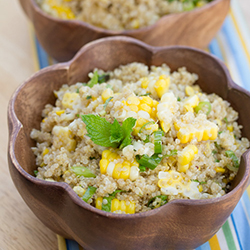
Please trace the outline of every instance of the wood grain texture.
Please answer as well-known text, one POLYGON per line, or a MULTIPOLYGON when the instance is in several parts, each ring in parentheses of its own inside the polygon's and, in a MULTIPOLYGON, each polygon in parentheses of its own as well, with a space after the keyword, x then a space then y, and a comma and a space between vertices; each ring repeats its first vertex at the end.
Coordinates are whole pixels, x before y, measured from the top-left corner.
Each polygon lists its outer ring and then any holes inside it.
POLYGON ((8 113, 10 132, 10 142, 8 154, 9 158, 9 165, 12 178, 18 190, 27 204, 40 220, 53 231, 68 238, 76 239, 86 250, 140 250, 161 250, 170 249, 179 250, 195 248, 209 240, 222 226, 237 204, 248 184, 250 175, 250 151, 244 154, 236 177, 232 184, 234 189, 223 197, 204 200, 174 200, 163 206, 147 212, 130 215, 120 215, 99 210, 82 201, 72 189, 66 183, 58 182, 48 182, 32 177, 35 166, 35 158, 30 148, 34 143, 29 136, 31 129, 38 127, 41 120, 41 113, 45 104, 54 102, 53 90, 57 89, 69 80, 70 84, 83 81, 87 78, 88 73, 96 68, 101 68, 105 70, 112 70, 120 65, 138 61, 148 65, 161 65, 165 62, 173 71, 185 65, 188 71, 198 74, 199 78, 197 82, 205 92, 217 94, 231 103, 233 108, 239 112, 239 123, 243 125, 242 135, 250 139, 250 131, 248 127, 250 120, 248 107, 250 106, 250 93, 233 83, 225 66, 217 59, 200 50, 183 47, 155 48, 134 39, 123 36, 103 39, 92 43, 82 48, 75 58, 67 63, 55 65, 45 69, 29 79, 16 91, 10 103, 8 113), (105 55, 99 52, 106 51, 105 55))
POLYGON ((0 77, 0 122, 0 174, 0 199, 1 203, 0 210, 0 250, 29 250, 33 249, 40 250, 57 250, 57 244, 56 235, 47 228, 40 222, 26 205, 17 191, 10 177, 7 160, 7 148, 8 140, 7 115, 6 113, 9 99, 14 91, 20 83, 34 72, 33 59, 31 53, 28 25, 27 20, 22 11, 17 1, 8 1, 0 0, 0 77))
POLYGON ((33 23, 38 39, 48 54, 55 58, 58 61, 65 61, 71 59, 78 50, 85 44, 96 39, 109 36, 121 35, 133 37, 154 46, 181 45, 185 45, 200 48, 205 48, 215 35, 221 26, 229 10, 230 0, 215 0, 201 8, 198 8, 192 11, 175 14, 167 15, 161 18, 153 25, 136 30, 118 31, 114 31, 102 29, 77 20, 62 20, 57 18, 53 18, 42 11, 37 5, 34 0, 19 0, 31 22, 33 23))

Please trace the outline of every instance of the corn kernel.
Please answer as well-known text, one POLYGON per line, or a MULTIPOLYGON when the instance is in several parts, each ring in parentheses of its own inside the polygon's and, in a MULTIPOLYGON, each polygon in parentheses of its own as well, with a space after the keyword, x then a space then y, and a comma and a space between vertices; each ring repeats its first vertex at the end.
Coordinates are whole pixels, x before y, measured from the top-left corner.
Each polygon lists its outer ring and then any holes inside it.
POLYGON ((145 89, 147 88, 149 83, 149 79, 146 77, 144 77, 140 79, 141 83, 141 87, 145 89))
POLYGON ((102 210, 102 204, 103 198, 102 197, 98 197, 96 200, 96 208, 102 210))
POLYGON ((65 110, 58 110, 60 111, 56 111, 56 114, 59 116, 64 113, 65 113, 65 110))
POLYGON ((183 149, 178 158, 178 171, 181 172, 185 172, 189 167, 190 162, 194 159, 194 157, 198 152, 198 148, 194 145, 188 145, 183 149))
POLYGON ((185 92, 187 96, 193 96, 195 93, 193 88, 189 86, 188 85, 185 89, 185 92))
POLYGON ((163 75, 159 77, 159 80, 157 80, 154 86, 154 88, 159 98, 160 98, 168 91, 170 83, 170 79, 168 76, 167 78, 163 75))
POLYGON ((152 110, 151 107, 144 103, 139 105, 139 109, 145 111, 150 114, 151 114, 152 110))
POLYGON ((227 126, 227 130, 231 132, 235 131, 234 130, 234 127, 232 125, 228 125, 230 126, 227 126))
POLYGON ((79 186, 74 186, 73 190, 75 191, 78 196, 82 197, 86 191, 85 189, 79 186))
POLYGON ((102 92, 101 98, 102 97, 103 102, 107 102, 105 101, 107 100, 111 97, 114 95, 112 94, 114 94, 112 89, 108 88, 106 89, 102 92))
POLYGON ((200 184, 198 188, 200 193, 201 191, 202 193, 203 189, 202 184, 201 186, 200 184))
POLYGON ((42 155, 44 156, 49 153, 49 149, 47 148, 46 147, 43 151, 42 155))
POLYGON ((139 105, 140 103, 140 102, 139 98, 134 96, 131 96, 127 98, 127 104, 129 105, 131 104, 135 105, 139 105))
POLYGON ((153 99, 148 96, 143 96, 141 99, 141 103, 144 103, 151 107, 153 107, 154 104, 153 99))
POLYGON ((195 107, 199 104, 199 97, 196 95, 192 95, 194 96, 191 96, 185 99, 184 102, 184 107, 185 107, 187 111, 192 112, 194 112, 193 109, 195 107))
POLYGON ((128 107, 132 110, 130 111, 138 112, 139 110, 138 106, 136 105, 130 104, 132 105, 128 105, 128 107))
POLYGON ((62 105, 64 108, 68 108, 72 109, 74 105, 78 102, 79 102, 80 98, 79 94, 77 93, 68 93, 68 92, 64 94, 62 101, 62 105))
POLYGON ((215 171, 219 173, 224 173, 225 171, 225 169, 221 167, 217 167, 216 166, 215 171))

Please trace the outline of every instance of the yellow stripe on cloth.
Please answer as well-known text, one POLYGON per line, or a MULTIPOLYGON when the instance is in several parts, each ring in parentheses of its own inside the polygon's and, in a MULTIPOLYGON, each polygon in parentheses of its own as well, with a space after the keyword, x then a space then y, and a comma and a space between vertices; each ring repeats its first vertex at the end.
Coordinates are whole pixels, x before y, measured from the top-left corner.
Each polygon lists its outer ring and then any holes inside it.
POLYGON ((221 250, 218 239, 216 235, 214 235, 209 241, 209 243, 211 250, 221 250))
POLYGON ((230 8, 230 12, 229 12, 233 22, 235 26, 236 30, 238 34, 244 50, 246 54, 249 64, 250 64, 250 55, 248 49, 248 48, 242 35, 238 24, 236 18, 231 9, 230 8))
POLYGON ((57 235, 58 245, 58 249, 61 250, 67 250, 67 247, 65 239, 61 236, 57 235))

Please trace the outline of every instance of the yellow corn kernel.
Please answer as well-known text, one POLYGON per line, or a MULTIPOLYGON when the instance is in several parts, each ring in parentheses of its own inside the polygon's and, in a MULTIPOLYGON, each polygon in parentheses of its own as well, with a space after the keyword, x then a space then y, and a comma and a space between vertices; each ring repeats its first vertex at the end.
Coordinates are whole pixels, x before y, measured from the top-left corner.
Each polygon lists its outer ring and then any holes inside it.
POLYGON ((121 211, 126 213, 127 207, 126 205, 126 201, 122 200, 120 202, 120 209, 121 211))
POLYGON ((185 92, 187 96, 193 96, 195 93, 193 88, 189 86, 188 85, 185 89, 185 92))
POLYGON ((203 189, 202 185, 199 185, 198 188, 199 192, 202 192, 203 190, 203 189))
POLYGON ((217 119, 215 120, 218 125, 219 126, 223 125, 222 124, 221 120, 219 119, 217 119))
POLYGON ((126 205, 126 213, 129 214, 134 214, 135 212, 135 203, 133 202, 129 202, 129 205, 126 205))
POLYGON ((114 95, 112 94, 114 94, 112 89, 108 88, 103 91, 101 96, 104 103, 107 99, 108 99, 114 95))
POLYGON ((85 189, 79 186, 74 186, 73 190, 74 190, 79 197, 82 197, 86 191, 85 189))
POLYGON ((194 112, 193 109, 195 107, 199 104, 199 97, 196 95, 192 95, 194 96, 191 96, 185 99, 184 102, 184 107, 185 107, 187 111, 192 112, 194 112))
POLYGON ((68 93, 68 92, 64 94, 62 101, 62 105, 64 108, 68 108, 72 109, 75 104, 80 100, 80 97, 78 93, 68 93))
POLYGON ((132 21, 132 26, 134 29, 138 29, 140 27, 140 23, 138 19, 136 19, 132 21))
POLYGON ((199 1, 196 5, 196 7, 201 7, 205 5, 207 3, 204 1, 199 1))
POLYGON ((138 118, 140 119, 137 119, 136 123, 136 127, 142 127, 145 123, 149 122, 147 120, 143 118, 138 118))
POLYGON ((133 181, 138 178, 139 174, 139 164, 138 164, 135 159, 132 163, 126 160, 122 162, 116 163, 112 162, 117 159, 118 160, 122 159, 119 155, 109 150, 104 150, 102 153, 102 158, 100 161, 100 170, 101 174, 106 174, 113 177, 115 179, 123 179, 125 180, 129 178, 129 179, 133 181))
POLYGON ((44 156, 49 153, 49 149, 47 148, 46 147, 43 151, 42 156, 44 156))
POLYGON ((140 101, 138 97, 134 96, 130 96, 129 98, 128 96, 126 103, 127 101, 127 105, 133 104, 134 105, 139 105, 140 103, 140 101))
POLYGON ((117 199, 113 199, 111 203, 111 212, 114 212, 120 210, 120 201, 117 199))
POLYGON ((224 173, 225 171, 225 169, 221 167, 217 167, 216 166, 215 171, 219 173, 224 173))
POLYGON ((234 127, 232 125, 228 125, 227 128, 228 131, 233 132, 234 131, 234 127))
POLYGON ((102 206, 103 198, 102 197, 98 197, 96 200, 96 208, 102 210, 102 206))
POLYGON ((45 165, 45 163, 43 161, 40 165, 40 167, 44 167, 45 165))
POLYGON ((138 106, 136 105, 130 104, 132 105, 128 105, 128 107, 132 110, 130 111, 138 112, 139 110, 138 106))
POLYGON ((139 105, 139 109, 145 111, 150 114, 151 114, 152 110, 151 107, 144 103, 143 103, 139 105))
POLYGON ((146 77, 144 77, 140 79, 141 83, 141 87, 145 89, 147 88, 149 83, 149 79, 146 77))
POLYGON ((61 114, 65 113, 65 110, 58 110, 60 111, 56 111, 56 114, 60 116, 61 114))
POLYGON ((153 103, 153 99, 148 96, 145 96, 141 97, 141 103, 147 104, 148 106, 153 107, 154 101, 153 103))
POLYGON ((167 124, 162 121, 160 123, 161 127, 166 134, 169 130, 171 126, 170 124, 167 124))
POLYGON ((194 145, 188 145, 183 149, 178 158, 178 171, 181 172, 185 172, 189 167, 190 162, 194 159, 194 157, 198 152, 198 148, 194 145))
POLYGON ((44 118, 42 121, 42 123, 46 123, 45 122, 47 118, 44 118))
POLYGON ((164 94, 168 91, 170 83, 170 77, 166 77, 165 75, 161 75, 159 78, 159 80, 157 80, 154 86, 154 88, 159 98, 161 98, 163 95, 164 94))
POLYGON ((101 159, 99 165, 100 163, 100 170, 101 174, 105 174, 106 173, 109 162, 107 159, 101 159))

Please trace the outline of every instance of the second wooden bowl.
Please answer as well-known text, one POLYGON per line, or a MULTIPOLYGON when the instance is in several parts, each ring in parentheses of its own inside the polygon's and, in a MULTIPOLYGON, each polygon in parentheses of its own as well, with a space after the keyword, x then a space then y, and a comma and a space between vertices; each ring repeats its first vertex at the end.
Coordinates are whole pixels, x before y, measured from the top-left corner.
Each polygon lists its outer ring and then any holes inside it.
POLYGON ((175 14, 166 15, 161 18, 153 25, 136 30, 118 31, 105 30, 86 23, 81 21, 73 20, 63 20, 49 16, 40 9, 35 0, 19 0, 25 12, 33 24, 37 36, 39 41, 48 54, 58 61, 66 61, 72 58, 79 49, 85 44, 89 42, 103 37, 121 35, 133 37, 153 46, 183 45, 192 46, 198 48, 205 48, 215 35, 221 26, 229 10, 230 0, 215 0, 200 8, 195 9, 191 11, 175 14))

